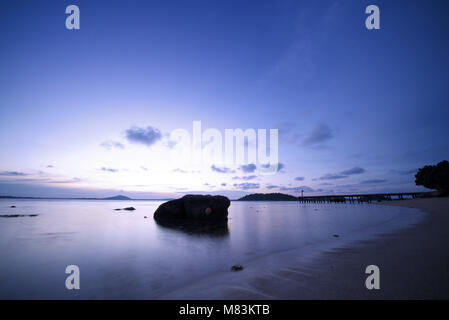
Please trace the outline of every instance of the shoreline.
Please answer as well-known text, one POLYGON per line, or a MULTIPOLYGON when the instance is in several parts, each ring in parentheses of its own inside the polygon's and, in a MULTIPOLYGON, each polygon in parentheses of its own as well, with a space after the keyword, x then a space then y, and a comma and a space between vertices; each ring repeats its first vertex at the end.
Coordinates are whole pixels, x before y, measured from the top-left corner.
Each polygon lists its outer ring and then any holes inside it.
POLYGON ((282 267, 266 265, 253 266, 231 277, 227 276, 190 287, 187 292, 183 290, 159 297, 159 299, 218 299, 222 300, 235 299, 284 299, 288 300, 313 299, 449 299, 449 249, 447 245, 449 238, 449 198, 437 198, 390 201, 374 205, 397 206, 416 209, 426 213, 423 219, 416 224, 388 233, 380 234, 371 240, 357 241, 307 257, 300 256, 294 252, 288 252, 275 258, 285 262, 282 267), (380 290, 367 290, 364 282, 368 276, 365 272, 367 265, 377 265, 380 270, 380 290), (304 259, 310 262, 304 264, 299 262, 304 259))
POLYGON ((381 203, 378 205, 397 206, 418 209, 427 213, 423 220, 415 225, 389 234, 381 234, 376 240, 361 241, 347 247, 339 248, 326 252, 315 260, 309 268, 314 271, 305 276, 290 274, 292 280, 301 282, 301 287, 288 286, 277 298, 282 299, 449 299, 449 249, 447 245, 449 241, 449 197, 424 199, 402 200, 381 203), (365 272, 367 265, 377 265, 380 270, 380 290, 368 290, 365 286, 365 281, 368 276, 365 272))

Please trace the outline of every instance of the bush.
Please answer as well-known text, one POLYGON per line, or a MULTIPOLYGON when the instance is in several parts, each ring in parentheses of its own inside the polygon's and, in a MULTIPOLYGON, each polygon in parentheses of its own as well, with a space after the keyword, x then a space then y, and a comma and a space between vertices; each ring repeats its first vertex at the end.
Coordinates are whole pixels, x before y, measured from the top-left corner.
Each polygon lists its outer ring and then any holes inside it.
POLYGON ((418 171, 415 175, 415 184, 423 186, 430 189, 434 189, 439 191, 445 194, 445 195, 449 194, 449 162, 445 160, 446 161, 442 161, 436 165, 428 165, 421 168, 418 171))

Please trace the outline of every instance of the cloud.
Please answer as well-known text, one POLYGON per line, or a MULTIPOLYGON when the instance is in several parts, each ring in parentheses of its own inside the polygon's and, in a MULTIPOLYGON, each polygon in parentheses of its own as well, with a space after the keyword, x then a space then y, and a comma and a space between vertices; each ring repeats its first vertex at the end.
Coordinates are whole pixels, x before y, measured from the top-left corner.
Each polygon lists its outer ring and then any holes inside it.
POLYGON ((307 186, 301 186, 297 187, 281 187, 280 190, 283 191, 292 191, 296 193, 301 193, 301 191, 308 192, 315 192, 315 190, 307 186))
POLYGON ((188 172, 179 168, 177 168, 172 171, 174 172, 182 173, 186 173, 188 172))
POLYGON ((384 183, 388 181, 389 180, 379 179, 373 179, 371 180, 365 180, 360 182, 360 184, 375 184, 384 183))
POLYGON ((74 179, 62 180, 52 180, 48 181, 48 183, 61 184, 75 183, 83 181, 79 178, 72 178, 74 179))
POLYGON ((319 178, 319 180, 334 180, 346 178, 348 177, 347 175, 335 174, 327 174, 319 178))
POLYGON ((242 190, 257 189, 261 186, 260 185, 259 183, 242 183, 238 184, 234 184, 233 186, 242 190))
POLYGON ((54 168, 54 166, 52 165, 48 165, 45 167, 50 168, 54 168))
POLYGON ((305 177, 297 177, 293 180, 300 181, 304 181, 305 179, 305 177))
POLYGON ((139 167, 144 171, 148 171, 149 170, 145 167, 143 166, 139 167))
POLYGON ((120 171, 118 169, 103 167, 101 168, 100 169, 100 170, 106 172, 110 172, 115 173, 120 171))
POLYGON ((320 183, 321 186, 329 186, 333 184, 330 183, 320 183))
POLYGON ((226 183, 221 183, 221 186, 226 186, 228 184, 226 183))
POLYGON ((212 171, 214 171, 220 173, 233 173, 236 171, 229 169, 231 168, 223 167, 218 167, 213 164, 211 167, 212 171))
POLYGON ((303 140, 303 144, 307 146, 312 146, 316 145, 321 144, 333 138, 333 132, 330 127, 326 124, 319 124, 318 126, 313 129, 307 137, 303 140))
MULTIPOLYGON (((277 172, 279 172, 286 167, 285 166, 283 163, 278 163, 277 166, 277 172)), ((269 164, 264 164, 260 166, 265 169, 271 168, 269 167, 272 166, 268 163, 269 164)))
POLYGON ((238 168, 243 171, 245 173, 253 173, 257 168, 255 164, 249 164, 247 165, 243 165, 238 168))
POLYGON ((270 189, 275 189, 280 187, 277 185, 272 185, 268 184, 267 183, 266 188, 272 190, 270 189))
POLYGON ((301 136, 301 134, 296 131, 296 124, 289 122, 285 122, 278 125, 279 129, 279 138, 283 141, 294 144, 295 143, 296 143, 300 140, 301 136))
POLYGON ((27 174, 22 172, 12 171, 1 171, 0 174, 0 176, 26 176, 27 174))
POLYGON ((133 127, 127 130, 126 131, 126 137, 128 141, 133 143, 142 144, 149 147, 156 143, 157 141, 161 140, 162 136, 162 135, 159 129, 149 126, 146 128, 133 127))
POLYGON ((418 170, 419 169, 412 169, 408 170, 390 170, 391 173, 402 175, 407 175, 416 174, 418 170))
POLYGON ((365 169, 364 169, 360 167, 354 167, 352 168, 341 172, 342 175, 349 175, 360 174, 365 173, 365 169))
POLYGON ((243 177, 238 176, 232 177, 232 179, 237 180, 251 180, 257 178, 257 176, 255 175, 251 175, 249 176, 241 176, 243 177))
POLYGON ((105 148, 109 150, 113 148, 122 149, 126 148, 125 147, 122 143, 110 140, 108 140, 101 143, 100 146, 105 148))

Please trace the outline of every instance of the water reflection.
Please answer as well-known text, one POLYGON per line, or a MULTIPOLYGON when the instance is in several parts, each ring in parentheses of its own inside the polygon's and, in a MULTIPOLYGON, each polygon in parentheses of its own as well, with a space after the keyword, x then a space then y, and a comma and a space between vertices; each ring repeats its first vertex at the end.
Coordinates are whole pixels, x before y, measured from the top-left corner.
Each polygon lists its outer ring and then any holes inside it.
POLYGON ((214 222, 194 221, 155 221, 159 227, 166 228, 185 233, 191 235, 204 235, 212 237, 222 237, 229 236, 229 232, 228 225, 227 221, 214 222))

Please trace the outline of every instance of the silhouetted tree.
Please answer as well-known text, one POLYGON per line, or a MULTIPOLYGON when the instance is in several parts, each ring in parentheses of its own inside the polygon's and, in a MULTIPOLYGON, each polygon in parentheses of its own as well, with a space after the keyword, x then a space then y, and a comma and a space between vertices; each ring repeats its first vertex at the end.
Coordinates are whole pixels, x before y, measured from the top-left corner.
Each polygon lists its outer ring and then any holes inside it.
POLYGON ((449 194, 449 162, 445 160, 446 161, 442 161, 436 165, 428 165, 421 168, 418 171, 415 175, 415 185, 421 185, 427 188, 437 190, 445 194, 449 194))

